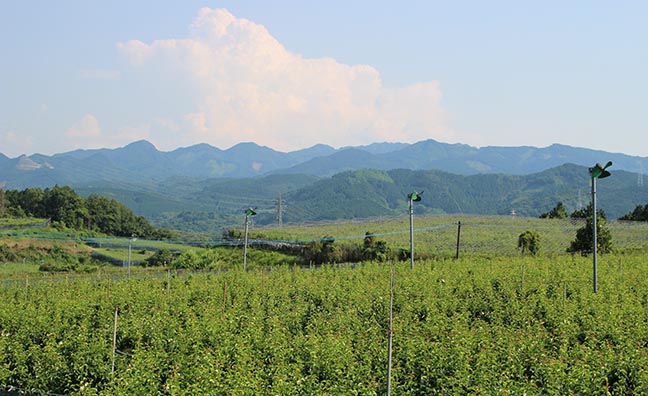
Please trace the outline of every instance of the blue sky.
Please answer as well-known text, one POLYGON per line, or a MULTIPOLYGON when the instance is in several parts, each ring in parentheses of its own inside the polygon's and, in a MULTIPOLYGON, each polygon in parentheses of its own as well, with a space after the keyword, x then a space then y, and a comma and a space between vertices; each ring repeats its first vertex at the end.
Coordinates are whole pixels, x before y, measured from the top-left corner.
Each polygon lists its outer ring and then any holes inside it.
POLYGON ((224 149, 242 141, 253 141, 285 152, 322 142, 337 147, 384 141, 414 142, 430 138, 449 143, 541 147, 557 143, 648 157, 648 23, 648 3, 637 1, 574 1, 570 2, 468 1, 337 1, 315 2, 293 1, 8 1, 3 3, 0 14, 0 152, 12 157, 25 153, 51 154, 81 148, 117 147, 145 138, 164 151, 204 142, 224 149))

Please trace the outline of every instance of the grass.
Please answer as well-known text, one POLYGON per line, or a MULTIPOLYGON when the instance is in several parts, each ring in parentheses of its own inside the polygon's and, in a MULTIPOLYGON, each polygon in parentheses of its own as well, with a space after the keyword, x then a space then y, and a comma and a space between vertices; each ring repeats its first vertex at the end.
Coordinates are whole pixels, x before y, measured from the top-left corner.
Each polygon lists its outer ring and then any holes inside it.
MULTIPOLYGON (((461 221, 460 242, 461 254, 494 255, 520 255, 517 245, 519 235, 527 230, 537 230, 541 237, 541 255, 566 254, 566 250, 575 237, 577 229, 583 226, 584 222, 567 219, 546 219, 500 216, 470 216, 438 215, 414 217, 415 237, 415 252, 428 257, 441 257, 455 256, 457 241, 458 225, 461 221)), ((314 240, 327 236, 333 237, 340 244, 362 244, 365 233, 370 231, 377 239, 386 241, 391 249, 409 249, 409 217, 405 217, 372 220, 368 221, 310 225, 288 225, 281 228, 277 227, 254 229, 250 230, 250 238, 304 241, 314 240)), ((612 234, 614 247, 620 251, 637 250, 646 249, 645 236, 648 232, 648 224, 644 223, 611 221, 607 223, 612 234)))
POLYGON ((47 219, 33 218, 0 218, 0 229, 11 228, 17 228, 17 229, 31 226, 44 225, 47 223, 47 219))
MULTIPOLYGON (((92 250, 105 256, 126 262, 128 261, 128 249, 104 248, 96 248, 92 250)), ((144 250, 144 254, 141 250, 131 250, 131 261, 142 261, 146 259, 151 256, 155 252, 151 251, 144 250)))

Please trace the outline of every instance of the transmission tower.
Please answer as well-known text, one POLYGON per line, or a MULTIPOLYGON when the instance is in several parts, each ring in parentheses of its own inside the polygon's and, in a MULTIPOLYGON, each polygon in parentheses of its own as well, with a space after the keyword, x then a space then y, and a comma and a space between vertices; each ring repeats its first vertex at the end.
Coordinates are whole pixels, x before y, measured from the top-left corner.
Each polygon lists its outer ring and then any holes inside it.
POLYGON ((281 227, 283 222, 282 219, 283 212, 282 203, 282 197, 280 192, 278 199, 277 215, 278 219, 278 223, 279 227, 281 227))
POLYGON ((644 172, 643 163, 641 162, 639 162, 639 169, 637 181, 637 186, 640 188, 642 188, 644 184, 644 172))

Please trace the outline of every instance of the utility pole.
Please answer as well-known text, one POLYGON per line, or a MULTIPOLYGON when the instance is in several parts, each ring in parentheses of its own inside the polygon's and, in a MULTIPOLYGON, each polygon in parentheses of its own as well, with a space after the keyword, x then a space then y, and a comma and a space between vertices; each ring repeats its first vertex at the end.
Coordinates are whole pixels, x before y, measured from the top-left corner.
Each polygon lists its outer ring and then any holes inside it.
POLYGON ((243 270, 246 271, 247 263, 247 255, 248 235, 249 221, 249 217, 252 216, 256 215, 256 212, 251 208, 249 208, 245 210, 245 221, 244 242, 244 253, 243 266, 243 270))
POLYGON ((596 179, 606 178, 612 174, 605 169, 612 165, 612 161, 608 161, 604 167, 598 163, 593 167, 589 168, 589 171, 591 178, 592 213, 593 239, 592 243, 593 243, 592 249, 593 253, 593 289, 594 293, 597 293, 597 217, 596 184, 596 179))
POLYGON ((410 229, 410 266, 413 271, 414 267, 414 236, 413 217, 414 213, 413 206, 413 202, 417 202, 421 200, 422 191, 419 193, 415 191, 408 194, 409 213, 410 229))

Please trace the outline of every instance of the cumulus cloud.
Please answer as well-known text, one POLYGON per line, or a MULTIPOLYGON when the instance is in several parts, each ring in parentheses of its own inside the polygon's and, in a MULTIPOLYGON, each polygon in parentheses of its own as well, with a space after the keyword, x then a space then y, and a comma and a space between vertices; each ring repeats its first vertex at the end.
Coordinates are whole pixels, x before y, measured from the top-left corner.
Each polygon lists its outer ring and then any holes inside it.
POLYGON ((69 137, 78 138, 95 138, 101 136, 101 129, 99 123, 97 119, 94 115, 90 114, 86 114, 66 131, 66 135, 69 137))
MULTIPOLYGON (((186 135, 177 137, 179 142, 207 142, 221 147, 243 141, 252 141, 280 149, 294 149, 317 143, 325 143, 337 146, 361 144, 377 141, 415 141, 430 138, 448 138, 439 82, 425 82, 394 89, 383 87, 379 71, 368 65, 345 65, 331 58, 305 58, 288 50, 270 34, 264 26, 235 16, 224 9, 202 8, 193 22, 187 38, 158 40, 149 43, 133 40, 118 44, 118 48, 133 69, 147 76, 157 76, 162 87, 168 81, 181 82, 192 95, 191 111, 176 115, 174 121, 186 135)), ((159 118, 170 119, 167 114, 159 118)))

